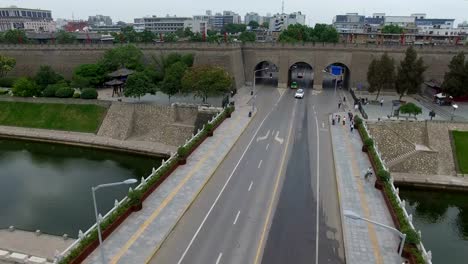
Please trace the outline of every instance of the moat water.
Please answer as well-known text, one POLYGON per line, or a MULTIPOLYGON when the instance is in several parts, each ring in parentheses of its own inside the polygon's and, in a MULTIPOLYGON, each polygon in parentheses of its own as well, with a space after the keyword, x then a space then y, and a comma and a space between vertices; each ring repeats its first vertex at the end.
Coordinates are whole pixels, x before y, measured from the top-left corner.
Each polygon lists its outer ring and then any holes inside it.
POLYGON ((451 191, 426 191, 414 189, 400 189, 400 196, 407 201, 406 206, 408 213, 413 214, 413 222, 417 229, 421 230, 423 242, 427 250, 432 250, 433 263, 466 264, 468 259, 468 193, 455 192, 451 191))
MULTIPOLYGON (((95 221, 91 187, 102 183, 117 182, 130 178, 140 179, 149 175, 153 167, 158 167, 161 161, 159 158, 150 157, 63 145, 13 140, 0 139, 0 228, 7 228, 12 225, 19 229, 34 231, 38 229, 45 233, 60 235, 66 234, 76 238, 79 230, 87 230, 95 221)), ((103 215, 113 207, 115 199, 121 200, 126 194, 130 186, 136 187, 132 184, 100 189, 96 192, 99 212, 103 215)))

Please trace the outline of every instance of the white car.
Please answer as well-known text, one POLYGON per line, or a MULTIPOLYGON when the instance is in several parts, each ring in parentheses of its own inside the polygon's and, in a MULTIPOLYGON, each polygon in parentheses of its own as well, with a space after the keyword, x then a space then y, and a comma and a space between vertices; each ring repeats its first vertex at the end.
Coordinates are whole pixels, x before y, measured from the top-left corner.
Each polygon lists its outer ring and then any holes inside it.
POLYGON ((302 89, 298 89, 295 94, 295 98, 298 98, 303 99, 304 95, 304 90, 302 89))

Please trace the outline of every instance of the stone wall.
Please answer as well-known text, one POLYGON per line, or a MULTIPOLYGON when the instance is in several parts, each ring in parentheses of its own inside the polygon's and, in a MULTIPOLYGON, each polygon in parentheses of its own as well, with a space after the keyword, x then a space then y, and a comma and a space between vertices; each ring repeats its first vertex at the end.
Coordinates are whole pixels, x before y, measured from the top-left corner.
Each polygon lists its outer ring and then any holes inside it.
POLYGON ((130 137, 133 127, 134 109, 133 105, 124 103, 113 102, 107 112, 106 116, 103 121, 97 134, 98 136, 102 136, 109 137, 115 139, 121 140, 125 140, 130 137))
POLYGON ((388 127, 383 121, 379 123, 368 123, 369 132, 376 142, 384 160, 388 161, 396 158, 415 149, 415 146, 403 138, 399 135, 393 130, 388 127))
POLYGON ((426 174, 433 175, 437 174, 438 170, 438 153, 433 151, 419 151, 410 156, 403 161, 391 167, 391 171, 394 172, 410 173, 419 174, 426 174))

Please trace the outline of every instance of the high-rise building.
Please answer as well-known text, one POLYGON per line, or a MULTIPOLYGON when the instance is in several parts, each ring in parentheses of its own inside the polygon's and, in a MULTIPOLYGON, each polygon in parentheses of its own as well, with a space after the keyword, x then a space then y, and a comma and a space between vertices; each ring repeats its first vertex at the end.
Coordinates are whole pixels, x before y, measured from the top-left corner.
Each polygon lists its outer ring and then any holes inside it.
POLYGON ((230 11, 223 11, 223 13, 217 13, 213 16, 210 17, 209 23, 209 27, 214 30, 221 30, 223 29, 225 25, 232 24, 240 24, 241 22, 241 17, 237 13, 230 11))
POLYGON ((344 15, 336 15, 333 20, 333 25, 339 33, 362 33, 364 32, 365 18, 363 15, 359 15, 358 13, 347 13, 344 15))
POLYGON ((183 29, 192 25, 193 21, 190 17, 181 17, 171 16, 161 17, 151 16, 153 17, 135 18, 134 21, 134 29, 137 31, 149 30, 156 33, 161 33, 163 34, 176 32, 179 29, 183 29))
POLYGON ((272 31, 281 31, 288 28, 289 25, 298 24, 305 25, 305 15, 304 15, 300 12, 293 12, 295 13, 287 14, 277 14, 272 17, 271 17, 270 21, 269 30, 272 31))
POLYGON ((53 20, 52 15, 50 10, 32 9, 20 8, 12 6, 13 7, 0 8, 0 31, 4 31, 12 29, 22 29, 27 31, 44 32, 53 32, 57 29, 55 23, 53 20))
POLYGON ((244 18, 244 22, 247 26, 251 21, 254 21, 258 23, 258 24, 262 24, 263 22, 263 17, 259 15, 260 14, 253 12, 249 12, 251 13, 247 13, 244 18))
POLYGON ((89 16, 88 20, 88 24, 91 26, 111 26, 112 24, 112 20, 110 16, 96 15, 94 16, 89 16))

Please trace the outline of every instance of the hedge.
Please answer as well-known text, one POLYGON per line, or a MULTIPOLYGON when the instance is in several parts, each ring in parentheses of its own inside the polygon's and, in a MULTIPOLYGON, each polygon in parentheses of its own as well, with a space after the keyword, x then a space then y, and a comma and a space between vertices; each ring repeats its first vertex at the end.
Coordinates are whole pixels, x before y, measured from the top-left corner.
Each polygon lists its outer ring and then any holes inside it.
POLYGON ((46 97, 55 97, 55 94, 58 89, 59 88, 55 85, 48 85, 43 91, 43 96, 46 97))
POLYGON ((57 89, 55 93, 55 96, 61 98, 70 98, 72 97, 74 93, 74 89, 67 87, 62 87, 58 89, 57 89))
MULTIPOLYGON (((187 155, 197 144, 207 136, 209 126, 205 126, 202 132, 201 132, 185 146, 179 147, 178 152, 178 158, 169 160, 169 161, 161 165, 155 174, 143 184, 142 189, 132 190, 128 195, 128 199, 114 210, 112 214, 102 222, 100 226, 103 231, 113 223, 116 219, 122 215, 133 205, 139 202, 142 198, 143 194, 147 192, 158 180, 177 165, 179 158, 187 158, 179 155, 179 151, 183 148, 187 155)), ((77 257, 85 248, 98 239, 97 229, 93 229, 87 236, 83 238, 75 248, 71 250, 69 254, 58 263, 63 264, 68 263, 77 257)), ((215 127, 223 121, 228 113, 232 113, 234 111, 234 107, 228 107, 212 122, 213 128, 215 127)))
MULTIPOLYGON (((400 226, 400 231, 406 234, 406 239, 405 243, 410 244, 419 244, 421 240, 418 233, 412 228, 410 224, 406 218, 403 210, 398 201, 397 196, 393 193, 390 178, 390 173, 386 170, 385 170, 384 166, 379 158, 373 141, 362 124, 363 122, 359 116, 355 116, 355 123, 360 124, 358 128, 359 131, 364 144, 366 145, 372 142, 372 144, 368 147, 368 151, 369 155, 373 162, 376 166, 377 173, 377 177, 383 182, 384 188, 384 194, 388 197, 394 211, 398 219, 400 226)), ((413 253, 417 259, 418 263, 424 264, 425 263, 420 250, 413 250, 412 254, 413 253)))
POLYGON ((97 90, 93 88, 86 88, 82 90, 80 97, 83 99, 97 99, 98 95, 97 90))
POLYGON ((0 78, 0 87, 5 87, 12 88, 17 78, 11 77, 2 77, 4 78, 0 78))

